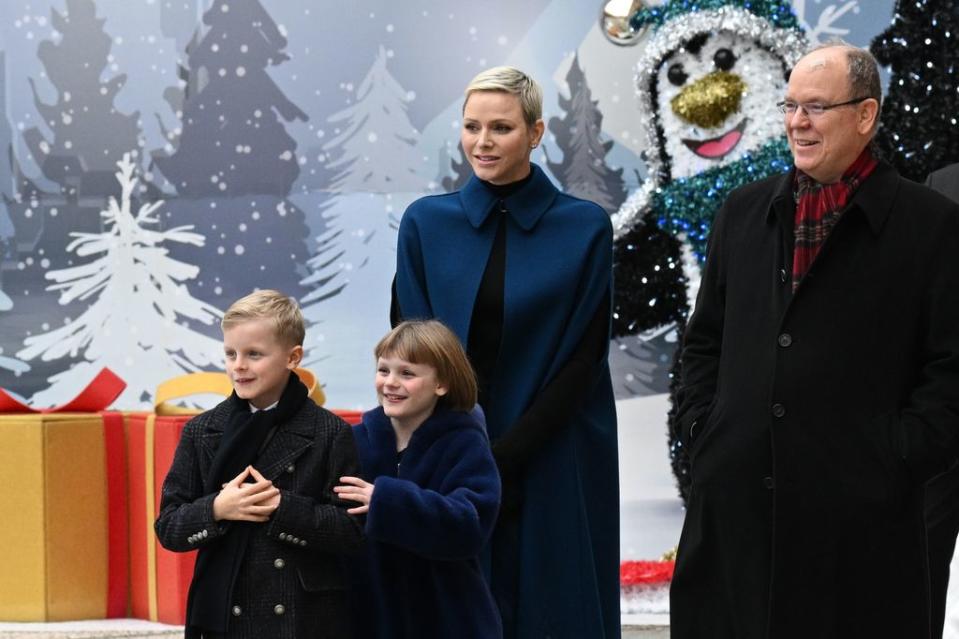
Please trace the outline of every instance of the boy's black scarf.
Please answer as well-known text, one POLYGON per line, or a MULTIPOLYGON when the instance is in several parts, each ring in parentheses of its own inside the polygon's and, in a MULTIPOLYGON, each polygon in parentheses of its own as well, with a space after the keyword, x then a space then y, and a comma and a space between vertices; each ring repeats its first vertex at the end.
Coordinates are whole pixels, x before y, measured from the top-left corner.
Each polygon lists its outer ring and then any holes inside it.
MULTIPOLYGON (((256 523, 231 521, 229 532, 216 542, 199 550, 188 599, 186 638, 200 638, 203 632, 226 633, 228 626, 234 584, 251 534, 256 523)), ((229 400, 230 412, 223 436, 204 483, 204 494, 218 493, 223 484, 233 479, 249 465, 253 465, 274 428, 290 420, 299 410, 308 396, 308 390, 292 371, 276 408, 251 414, 248 402, 239 398, 234 391, 229 400)))

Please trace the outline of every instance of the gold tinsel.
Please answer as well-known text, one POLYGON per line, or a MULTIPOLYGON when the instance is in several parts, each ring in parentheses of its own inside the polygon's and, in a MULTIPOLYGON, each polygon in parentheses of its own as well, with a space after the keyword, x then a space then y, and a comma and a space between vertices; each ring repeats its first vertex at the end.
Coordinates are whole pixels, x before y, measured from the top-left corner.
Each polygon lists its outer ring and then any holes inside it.
POLYGON ((747 86, 738 75, 725 71, 717 71, 707 75, 687 86, 670 101, 671 107, 676 115, 687 122, 703 128, 714 128, 720 126, 733 113, 739 110, 742 95, 747 86))

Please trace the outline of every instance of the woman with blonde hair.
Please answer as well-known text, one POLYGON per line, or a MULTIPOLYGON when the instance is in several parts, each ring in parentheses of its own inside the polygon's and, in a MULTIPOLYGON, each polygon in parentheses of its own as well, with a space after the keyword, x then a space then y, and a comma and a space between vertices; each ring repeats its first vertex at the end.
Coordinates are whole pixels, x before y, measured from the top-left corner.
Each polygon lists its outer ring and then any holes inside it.
POLYGON ((393 319, 436 318, 449 325, 463 343, 478 375, 480 399, 504 489, 501 512, 489 549, 487 566, 492 590, 502 616, 505 638, 562 637, 600 639, 619 636, 618 470, 615 408, 606 356, 610 316, 612 231, 608 216, 598 205, 561 193, 529 158, 544 134, 541 89, 528 75, 512 67, 497 67, 478 74, 466 88, 460 141, 474 174, 459 192, 421 198, 406 210, 399 231, 393 319))

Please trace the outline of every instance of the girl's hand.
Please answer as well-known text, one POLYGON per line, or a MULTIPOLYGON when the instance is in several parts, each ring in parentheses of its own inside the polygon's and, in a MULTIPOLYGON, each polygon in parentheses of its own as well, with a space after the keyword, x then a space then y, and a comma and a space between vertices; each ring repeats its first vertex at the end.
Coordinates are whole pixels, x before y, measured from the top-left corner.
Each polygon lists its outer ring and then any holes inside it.
POLYGON ((348 509, 347 512, 355 515, 367 513, 374 489, 374 484, 369 483, 358 477, 344 476, 339 478, 342 485, 336 486, 333 490, 341 499, 358 502, 361 506, 348 509))
POLYGON ((230 481, 225 484, 213 502, 213 512, 215 520, 249 521, 259 523, 266 522, 279 505, 280 491, 250 465, 230 481), (249 476, 255 479, 255 483, 244 483, 249 476))

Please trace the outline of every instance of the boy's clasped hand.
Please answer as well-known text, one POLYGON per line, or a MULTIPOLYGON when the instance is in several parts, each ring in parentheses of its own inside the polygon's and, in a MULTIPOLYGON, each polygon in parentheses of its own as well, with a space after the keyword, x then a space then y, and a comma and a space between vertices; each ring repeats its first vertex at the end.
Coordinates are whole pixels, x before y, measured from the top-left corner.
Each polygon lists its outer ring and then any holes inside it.
POLYGON ((260 523, 268 521, 273 512, 278 508, 281 498, 280 491, 258 471, 252 466, 248 466, 230 481, 225 483, 213 503, 214 519, 219 520, 247 521, 260 523))

